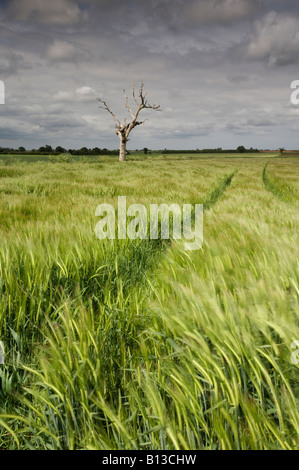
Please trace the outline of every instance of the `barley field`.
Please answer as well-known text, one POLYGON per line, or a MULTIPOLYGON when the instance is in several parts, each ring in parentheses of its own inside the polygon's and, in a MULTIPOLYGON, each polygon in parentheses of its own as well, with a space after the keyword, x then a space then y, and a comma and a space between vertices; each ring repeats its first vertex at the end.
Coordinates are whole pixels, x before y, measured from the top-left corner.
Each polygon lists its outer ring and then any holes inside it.
POLYGON ((299 158, 274 155, 182 155, 133 156, 123 165, 108 157, 66 162, 0 157, 0 337, 5 349, 5 364, 0 365, 0 449, 62 450, 67 449, 168 450, 299 449, 299 372, 294 342, 299 340, 299 158), (126 196, 128 204, 187 203, 204 204, 204 242, 201 251, 184 251, 183 240, 98 240, 95 235, 95 207, 104 202, 117 206, 117 196, 126 196))

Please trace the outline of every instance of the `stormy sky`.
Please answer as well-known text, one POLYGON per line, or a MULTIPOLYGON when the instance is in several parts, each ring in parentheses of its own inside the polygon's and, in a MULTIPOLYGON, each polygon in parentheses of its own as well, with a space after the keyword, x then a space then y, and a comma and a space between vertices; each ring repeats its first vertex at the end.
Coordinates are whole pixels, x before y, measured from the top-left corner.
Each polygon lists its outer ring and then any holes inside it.
POLYGON ((112 117, 98 106, 97 97, 104 98, 118 117, 125 117, 123 87, 130 95, 132 79, 137 85, 143 80, 148 94, 148 100, 160 104, 163 112, 144 111, 145 124, 135 129, 128 145, 129 149, 148 147, 154 149, 236 148, 240 146, 276 149, 281 146, 291 149, 299 148, 299 107, 290 103, 291 82, 299 78, 299 0, 8 0, 0 0, 0 78, 6 86, 6 102, 0 106, 0 146, 36 148, 46 144, 68 148, 93 147, 118 148, 118 142, 112 117))

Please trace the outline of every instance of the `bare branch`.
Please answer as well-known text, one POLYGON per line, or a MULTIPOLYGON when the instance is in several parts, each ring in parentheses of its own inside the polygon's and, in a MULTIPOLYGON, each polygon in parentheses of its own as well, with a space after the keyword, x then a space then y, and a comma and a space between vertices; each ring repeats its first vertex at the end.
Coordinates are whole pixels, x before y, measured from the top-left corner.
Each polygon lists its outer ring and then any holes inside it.
POLYGON ((126 99, 126 103, 125 105, 129 112, 132 118, 134 119, 134 115, 132 109, 129 105, 129 100, 127 95, 126 94, 125 90, 124 88, 123 92, 126 99))
POLYGON ((153 104, 151 105, 147 103, 145 107, 144 105, 144 108, 151 109, 158 111, 161 111, 160 106, 160 104, 153 104))
POLYGON ((116 125, 121 126, 121 122, 120 121, 116 116, 111 110, 105 101, 99 98, 97 98, 97 101, 101 102, 104 106, 100 106, 100 108, 107 110, 112 116, 114 118, 115 122, 116 125))
POLYGON ((144 84, 142 80, 141 82, 139 92, 139 96, 141 100, 141 103, 144 104, 145 100, 145 95, 142 93, 144 93, 143 90, 144 84))
POLYGON ((135 85, 132 81, 133 95, 134 100, 138 107, 139 107, 140 105, 141 109, 147 108, 145 109, 151 109, 159 111, 161 111, 160 108, 160 104, 151 104, 146 100, 147 92, 144 92, 144 84, 142 80, 141 83, 139 90, 139 97, 140 101, 137 100, 135 92, 135 85))
POLYGON ((136 98, 135 93, 135 85, 133 81, 132 82, 132 92, 134 100, 137 105, 138 107, 139 105, 139 103, 136 98))

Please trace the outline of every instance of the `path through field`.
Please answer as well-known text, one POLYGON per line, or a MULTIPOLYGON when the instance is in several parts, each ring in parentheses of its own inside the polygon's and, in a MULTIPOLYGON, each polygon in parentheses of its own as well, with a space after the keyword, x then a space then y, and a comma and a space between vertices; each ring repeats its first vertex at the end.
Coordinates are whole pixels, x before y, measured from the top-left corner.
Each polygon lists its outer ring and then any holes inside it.
POLYGON ((298 366, 294 360, 293 341, 299 341, 299 210, 299 160, 295 158, 271 158, 259 157, 231 158, 217 156, 213 158, 168 159, 148 158, 144 161, 127 162, 125 166, 107 162, 62 164, 28 163, 0 167, 0 227, 2 243, 0 249, 1 296, 0 301, 0 338, 7 348, 6 366, 0 366, 0 448, 38 449, 297 449, 299 432, 298 391, 298 366), (204 203, 204 244, 202 250, 187 252, 180 241, 98 241, 94 234, 96 206, 103 201, 117 205, 117 195, 126 195, 129 203, 204 203))

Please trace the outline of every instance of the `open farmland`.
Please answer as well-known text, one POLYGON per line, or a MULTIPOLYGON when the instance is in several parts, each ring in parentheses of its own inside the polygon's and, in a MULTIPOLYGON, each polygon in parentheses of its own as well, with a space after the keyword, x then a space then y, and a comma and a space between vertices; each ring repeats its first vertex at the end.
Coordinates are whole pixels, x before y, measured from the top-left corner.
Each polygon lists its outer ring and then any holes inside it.
POLYGON ((292 362, 292 343, 299 340, 299 158, 280 158, 274 155, 214 155, 210 156, 160 155, 133 158, 121 166, 109 158, 101 157, 91 162, 62 163, 1 158, 0 175, 0 338, 5 346, 6 364, 0 367, 0 449, 299 449, 298 365, 292 362), (95 235, 95 208, 103 202, 117 206, 117 196, 126 196, 129 203, 204 204, 204 244, 201 250, 187 252, 180 241, 142 240, 99 241, 95 235))

